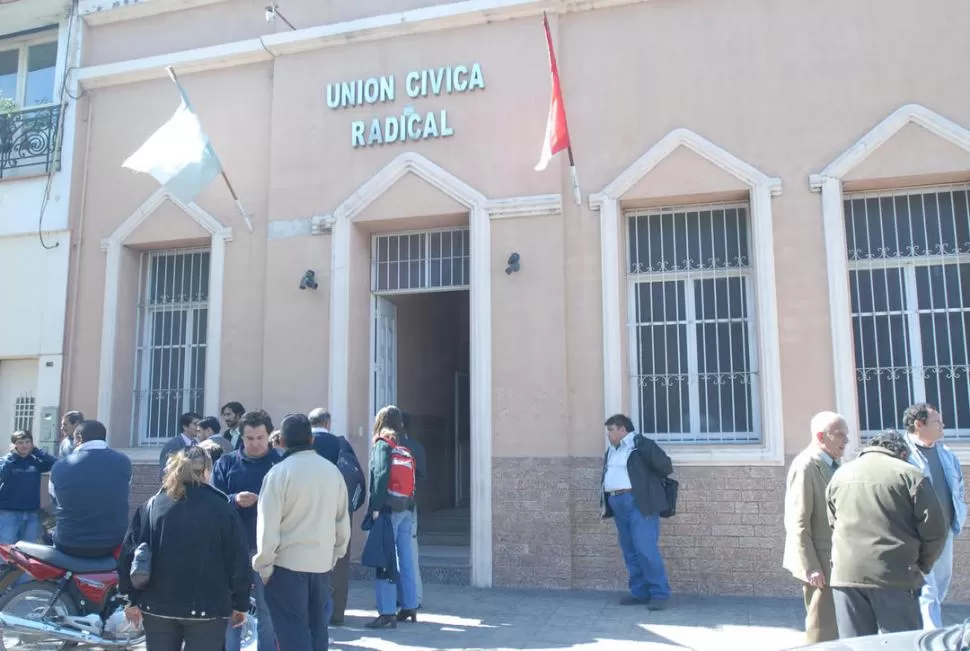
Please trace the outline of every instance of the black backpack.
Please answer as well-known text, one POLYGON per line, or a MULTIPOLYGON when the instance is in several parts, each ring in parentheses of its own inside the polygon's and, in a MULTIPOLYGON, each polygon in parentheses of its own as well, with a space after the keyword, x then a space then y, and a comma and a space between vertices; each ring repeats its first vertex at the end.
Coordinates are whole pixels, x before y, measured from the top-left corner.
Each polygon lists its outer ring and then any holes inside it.
POLYGON ((363 506, 366 495, 366 479, 352 446, 344 437, 339 437, 340 447, 337 466, 343 475, 347 487, 348 495, 349 512, 354 513, 363 506))

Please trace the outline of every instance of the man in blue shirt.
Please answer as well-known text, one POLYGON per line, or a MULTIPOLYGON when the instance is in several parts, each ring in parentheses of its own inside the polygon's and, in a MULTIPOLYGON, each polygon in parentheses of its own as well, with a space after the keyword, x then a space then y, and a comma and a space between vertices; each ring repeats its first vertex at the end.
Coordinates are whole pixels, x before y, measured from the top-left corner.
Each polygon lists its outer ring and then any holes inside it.
MULTIPOLYGON (((242 449, 222 456, 213 468, 212 485, 226 494, 242 519, 246 532, 249 549, 254 554, 256 550, 257 500, 264 478, 271 468, 282 460, 280 453, 269 446, 269 436, 273 429, 272 419, 265 411, 259 410, 244 413, 239 422, 243 445, 242 449)), ((270 614, 266 605, 262 579, 254 572, 253 577, 258 623, 258 651, 276 651, 275 635, 270 614)), ((230 626, 227 630, 225 651, 240 651, 242 629, 230 626)))
POLYGON ((50 470, 56 461, 54 457, 43 450, 35 447, 30 433, 21 431, 13 434, 11 438, 12 449, 0 462, 0 544, 13 544, 19 541, 36 542, 40 534, 40 524, 39 519, 41 475, 50 470))
POLYGON ((953 574, 953 540, 961 532, 967 517, 963 475, 960 463, 953 451, 944 444, 944 428, 942 416, 937 408, 926 403, 918 403, 907 408, 903 415, 903 423, 908 433, 909 455, 907 461, 920 469, 929 480, 940 502, 949 534, 942 553, 925 578, 919 597, 923 628, 927 630, 943 627, 941 607, 949 588, 953 574))
POLYGON ((53 537, 55 547, 67 555, 85 558, 99 558, 112 555, 122 541, 128 526, 128 507, 132 467, 131 462, 125 454, 107 448, 105 426, 98 421, 88 420, 82 422, 77 431, 81 443, 71 454, 55 463, 51 471, 49 492, 55 508, 56 525, 53 537))

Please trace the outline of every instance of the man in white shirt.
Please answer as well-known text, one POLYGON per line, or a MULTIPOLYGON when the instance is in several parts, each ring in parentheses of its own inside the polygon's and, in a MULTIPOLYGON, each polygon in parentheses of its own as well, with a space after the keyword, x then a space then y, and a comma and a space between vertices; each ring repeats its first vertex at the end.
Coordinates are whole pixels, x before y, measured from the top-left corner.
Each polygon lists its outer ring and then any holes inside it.
POLYGON ((265 595, 276 633, 279 651, 325 651, 328 647, 328 602, 330 598, 330 575, 338 559, 346 554, 350 536, 350 521, 347 490, 343 476, 336 466, 317 454, 312 445, 313 437, 309 420, 303 414, 292 414, 284 418, 280 426, 281 438, 286 451, 283 461, 275 465, 265 477, 258 500, 257 533, 257 553, 253 560, 253 567, 260 575, 265 585, 265 595))
POLYGON ((660 524, 658 515, 669 508, 662 480, 673 472, 672 463, 667 454, 652 440, 635 433, 632 421, 624 415, 618 414, 609 418, 605 423, 610 444, 604 458, 601 501, 602 517, 613 518, 617 529, 619 543, 628 572, 630 594, 621 599, 621 605, 645 604, 649 610, 661 610, 665 608, 671 592, 659 547, 660 524))

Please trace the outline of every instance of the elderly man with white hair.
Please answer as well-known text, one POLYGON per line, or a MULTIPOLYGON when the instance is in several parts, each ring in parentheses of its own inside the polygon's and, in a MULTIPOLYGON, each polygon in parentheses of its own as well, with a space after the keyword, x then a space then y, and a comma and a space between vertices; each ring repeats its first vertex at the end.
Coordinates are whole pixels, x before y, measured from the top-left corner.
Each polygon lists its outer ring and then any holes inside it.
POLYGON ((806 636, 809 643, 835 640, 839 638, 832 592, 830 587, 831 567, 832 533, 827 514, 826 488, 839 464, 848 442, 848 426, 844 417, 835 412, 823 411, 813 417, 810 424, 811 442, 793 461, 788 472, 784 519, 786 534, 783 565, 802 584, 806 615, 806 636))

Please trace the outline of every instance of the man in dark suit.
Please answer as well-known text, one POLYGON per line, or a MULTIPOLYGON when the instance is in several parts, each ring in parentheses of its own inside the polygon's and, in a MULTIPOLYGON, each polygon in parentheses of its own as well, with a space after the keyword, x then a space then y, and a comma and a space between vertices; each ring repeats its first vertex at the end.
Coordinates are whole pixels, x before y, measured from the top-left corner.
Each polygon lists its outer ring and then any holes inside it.
POLYGON ((816 414, 811 421, 812 443, 795 458, 788 471, 784 519, 786 532, 783 565, 801 584, 806 612, 805 626, 808 644, 837 640, 839 636, 832 592, 829 582, 831 578, 832 536, 826 504, 826 489, 844 453, 848 440, 848 425, 842 415, 828 411, 816 414))
POLYGON ((197 445, 200 432, 199 428, 200 416, 192 412, 188 412, 181 415, 179 421, 181 432, 173 437, 165 444, 161 450, 159 458, 159 472, 160 478, 164 476, 165 467, 170 456, 185 448, 197 445))
POLYGON ((308 414, 308 418, 311 425, 313 438, 313 446, 319 455, 337 465, 340 451, 340 439, 329 431, 331 416, 327 410, 323 408, 315 408, 308 414))

